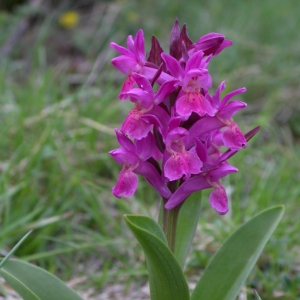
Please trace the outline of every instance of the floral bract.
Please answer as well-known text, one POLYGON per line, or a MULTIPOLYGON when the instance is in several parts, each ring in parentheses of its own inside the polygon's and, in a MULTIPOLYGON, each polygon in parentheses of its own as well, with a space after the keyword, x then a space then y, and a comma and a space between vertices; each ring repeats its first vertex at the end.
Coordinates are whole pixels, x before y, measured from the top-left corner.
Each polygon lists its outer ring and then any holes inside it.
POLYGON ((226 192, 221 180, 224 176, 239 171, 227 162, 228 158, 243 148, 247 147, 247 141, 258 131, 257 127, 245 136, 232 118, 239 110, 246 107, 246 103, 231 98, 247 91, 244 87, 229 93, 222 98, 221 93, 225 88, 225 82, 222 82, 214 93, 209 93, 212 83, 212 79, 209 73, 208 66, 211 59, 233 43, 218 33, 209 33, 199 38, 197 42, 193 43, 188 36, 185 24, 180 31, 177 19, 171 32, 169 54, 164 53, 156 38, 152 37, 152 46, 147 59, 144 44, 144 35, 142 30, 138 31, 134 38, 130 35, 127 39, 127 48, 111 43, 111 47, 120 52, 121 56, 112 59, 112 64, 123 73, 127 75, 119 95, 120 100, 127 99, 133 103, 133 107, 121 126, 120 131, 116 130, 116 134, 121 147, 110 152, 111 156, 123 167, 120 173, 118 181, 112 192, 117 197, 127 197, 133 195, 138 185, 138 178, 136 174, 142 175, 159 193, 166 200, 165 209, 172 209, 180 204, 193 193, 200 190, 212 188, 209 200, 212 207, 221 214, 227 214, 228 206, 226 192), (224 147, 229 148, 223 152, 224 147))

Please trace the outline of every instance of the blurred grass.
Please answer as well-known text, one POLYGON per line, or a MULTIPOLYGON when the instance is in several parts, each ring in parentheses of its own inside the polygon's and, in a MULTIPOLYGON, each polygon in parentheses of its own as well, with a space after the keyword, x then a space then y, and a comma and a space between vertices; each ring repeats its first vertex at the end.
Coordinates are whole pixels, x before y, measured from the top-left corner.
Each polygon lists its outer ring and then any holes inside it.
MULTIPOLYGON (((43 6, 38 11, 38 17, 30 31, 18 41, 11 53, 0 61, 0 137, 0 216, 1 220, 0 249, 4 255, 30 228, 35 230, 18 251, 17 255, 55 272, 64 280, 84 276, 88 277, 82 288, 93 286, 103 291, 107 286, 118 283, 124 284, 124 292, 138 278, 146 279, 143 256, 124 225, 122 214, 132 212, 156 216, 158 208, 158 197, 142 179, 136 195, 130 199, 116 199, 110 195, 110 189, 115 184, 120 168, 106 153, 117 146, 112 129, 119 126, 130 107, 116 99, 122 78, 109 64, 109 58, 117 54, 108 48, 109 40, 123 44, 128 34, 133 34, 143 27, 148 46, 153 32, 166 50, 170 30, 177 15, 181 24, 187 23, 189 34, 193 41, 209 31, 220 32, 235 43, 211 61, 210 68, 215 87, 224 79, 227 84, 227 91, 246 85, 248 91, 240 98, 249 105, 236 119, 245 132, 258 124, 262 126, 261 132, 250 142, 248 147, 229 161, 240 170, 224 182, 231 192, 231 213, 223 217, 217 216, 205 200, 199 230, 186 274, 192 280, 199 275, 199 268, 204 268, 218 247, 237 227, 263 209, 276 204, 285 204, 286 212, 283 220, 270 241, 247 283, 249 299, 254 299, 251 287, 258 291, 262 299, 300 299, 299 223, 300 165, 299 131, 300 65, 299 16, 300 2, 272 0, 244 2, 235 0, 221 1, 190 1, 188 5, 178 1, 143 1, 132 0, 121 2, 94 2, 94 6, 83 8, 80 1, 69 1, 69 6, 63 5, 53 8, 46 15, 43 6), (69 31, 59 27, 57 19, 67 9, 76 10, 80 17, 78 26, 69 31)), ((4 45, 22 19, 32 11, 26 6, 20 6, 13 15, 0 12, 0 45, 4 45)))

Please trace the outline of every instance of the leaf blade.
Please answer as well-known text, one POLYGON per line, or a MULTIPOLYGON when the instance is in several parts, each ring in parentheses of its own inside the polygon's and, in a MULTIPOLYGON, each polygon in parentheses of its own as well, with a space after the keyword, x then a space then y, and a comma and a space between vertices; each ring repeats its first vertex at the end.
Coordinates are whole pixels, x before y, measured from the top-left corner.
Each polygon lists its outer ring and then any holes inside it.
POLYGON ((181 269, 176 259, 169 249, 166 243, 166 239, 160 226, 155 221, 150 218, 143 216, 126 215, 125 220, 128 226, 139 242, 142 247, 146 257, 150 286, 151 300, 190 300, 188 286, 181 269))
POLYGON ((33 265, 21 261, 13 260, 8 260, 5 264, 0 271, 0 274, 11 287, 25 300, 51 300, 55 299, 66 300, 82 300, 73 290, 68 287, 61 281, 58 278, 42 269, 33 265))
POLYGON ((237 295, 257 260, 265 245, 278 224, 283 214, 284 210, 284 206, 277 206, 266 210, 257 215, 237 230, 234 234, 230 236, 220 249, 215 255, 202 276, 191 296, 191 300, 230 300, 235 299, 237 295))

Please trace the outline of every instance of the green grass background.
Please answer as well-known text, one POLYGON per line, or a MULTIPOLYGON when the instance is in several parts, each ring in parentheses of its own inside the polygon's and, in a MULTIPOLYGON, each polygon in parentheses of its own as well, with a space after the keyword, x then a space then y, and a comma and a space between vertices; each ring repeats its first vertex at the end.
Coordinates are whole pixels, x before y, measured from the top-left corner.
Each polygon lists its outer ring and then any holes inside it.
MULTIPOLYGON (((93 285, 100 294, 107 286, 119 283, 128 288, 136 281, 145 284, 146 270, 143 255, 124 224, 122 214, 127 213, 139 213, 156 217, 160 198, 142 179, 134 198, 117 200, 109 192, 115 184, 120 168, 108 155, 108 151, 118 146, 112 129, 119 126, 131 107, 130 102, 122 103, 116 97, 123 78, 108 62, 116 53, 108 47, 111 40, 123 45, 128 34, 135 34, 140 27, 144 30, 148 49, 151 35, 155 34, 166 51, 174 19, 178 16, 180 24, 187 23, 189 35, 194 41, 208 32, 221 32, 234 44, 212 60, 209 68, 216 88, 223 79, 227 84, 227 91, 245 86, 248 92, 238 97, 249 106, 235 118, 244 132, 258 125, 263 127, 246 149, 230 159, 230 163, 238 167, 240 171, 223 181, 230 191, 230 214, 220 217, 210 208, 207 199, 208 193, 204 193, 203 210, 186 274, 192 280, 196 279, 221 243, 239 226, 263 209, 276 204, 285 204, 286 212, 282 221, 269 242, 247 282, 248 298, 253 299, 251 288, 255 288, 263 299, 300 299, 300 217, 300 159, 299 139, 300 135, 300 17, 300 1, 259 0, 245 1, 192 0, 187 3, 180 1, 147 1, 129 0, 117 2, 94 2, 93 10, 84 9, 79 1, 71 1, 52 7, 50 11, 38 10, 39 18, 28 34, 20 39, 11 53, 0 60, 0 213, 0 248, 3 255, 30 229, 35 230, 17 252, 18 257, 37 264, 56 274, 65 281, 85 275, 88 279, 77 289, 85 289, 93 285), (76 9, 80 15, 80 23, 73 30, 64 30, 58 26, 58 16, 68 9, 76 9), (59 46, 65 42, 80 56, 63 55, 59 46), (75 63, 77 58, 88 66, 82 70, 75 63), (88 80, 93 73, 97 77, 93 84, 88 80), (101 71, 97 73, 97 62, 101 61, 101 71)), ((0 12, 0 45, 4 45, 24 17, 31 13, 29 5, 24 4, 11 13, 0 12)))

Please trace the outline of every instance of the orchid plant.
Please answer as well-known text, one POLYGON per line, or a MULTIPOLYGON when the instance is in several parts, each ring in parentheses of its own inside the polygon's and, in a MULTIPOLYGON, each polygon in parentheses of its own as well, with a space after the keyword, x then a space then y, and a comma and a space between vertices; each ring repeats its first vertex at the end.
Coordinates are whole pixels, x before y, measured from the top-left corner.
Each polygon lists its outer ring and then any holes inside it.
MULTIPOLYGON (((177 18, 171 31, 169 54, 165 53, 154 35, 152 39, 151 48, 147 59, 143 31, 139 30, 134 37, 130 35, 127 39, 127 48, 111 42, 110 46, 121 54, 111 60, 112 64, 126 77, 119 94, 119 100, 131 102, 132 108, 119 129, 115 129, 116 137, 120 147, 109 152, 112 157, 122 167, 116 184, 112 189, 113 195, 119 198, 132 196, 138 188, 138 175, 144 177, 160 196, 162 205, 158 222, 146 216, 134 215, 125 215, 126 223, 142 247, 145 254, 148 269, 151 300, 234 300, 237 296, 266 243, 281 219, 284 208, 280 206, 271 208, 259 214, 242 226, 229 238, 215 255, 201 277, 194 290, 190 291, 184 272, 185 263, 193 240, 200 214, 200 202, 198 190, 211 189, 209 200, 211 206, 221 216, 228 212, 228 200, 222 178, 239 170, 228 163, 228 159, 248 145, 248 141, 258 132, 259 126, 244 134, 232 117, 240 110, 246 107, 245 103, 234 98, 245 92, 246 88, 240 88, 221 96, 226 86, 224 80, 215 91, 211 92, 212 82, 208 67, 211 59, 233 44, 220 33, 210 33, 200 37, 195 43, 190 39, 185 25, 180 29, 177 18)), ((80 299, 80 297, 56 278, 45 271, 23 262, 9 261, 5 258, 0 265, 0 275, 25 299, 80 299)))
POLYGON ((202 300, 223 299, 235 299, 241 287, 269 236, 276 226, 282 214, 282 207, 278 207, 257 217, 263 221, 268 214, 277 216, 263 234, 260 230, 259 221, 245 227, 246 232, 252 225, 250 233, 261 237, 252 252, 248 252, 250 243, 255 243, 254 239, 248 240, 249 236, 241 233, 232 236, 233 242, 227 242, 224 254, 215 257, 190 296, 182 271, 197 225, 200 209, 200 199, 192 199, 195 192, 212 188, 209 198, 210 205, 221 215, 228 213, 228 201, 225 188, 222 183, 222 178, 239 170, 227 162, 230 157, 247 146, 248 141, 258 132, 259 127, 254 128, 244 135, 232 117, 240 110, 246 107, 246 103, 233 99, 246 91, 245 87, 221 95, 226 86, 224 81, 211 93, 212 80, 208 69, 210 61, 233 43, 218 33, 210 33, 200 37, 195 43, 190 39, 185 25, 180 29, 177 18, 171 32, 169 54, 164 52, 157 39, 153 35, 150 53, 146 59, 143 30, 139 30, 134 37, 130 35, 127 39, 127 48, 111 42, 110 46, 121 54, 111 60, 114 67, 127 76, 119 94, 119 100, 132 102, 133 107, 119 129, 115 130, 120 147, 109 152, 122 167, 118 180, 111 192, 117 197, 128 197, 134 194, 138 185, 138 174, 145 178, 161 197, 162 206, 159 224, 148 218, 140 216, 125 216, 125 220, 145 252, 149 273, 151 300, 186 299, 202 300), (228 281, 220 278, 234 269, 224 261, 229 252, 233 259, 240 257, 240 264, 234 262, 236 269, 228 281), (246 248, 242 254, 237 252, 235 241, 246 248), (217 268, 210 273, 215 264, 217 268), (155 242, 153 235, 157 238, 155 242))

